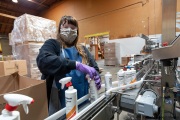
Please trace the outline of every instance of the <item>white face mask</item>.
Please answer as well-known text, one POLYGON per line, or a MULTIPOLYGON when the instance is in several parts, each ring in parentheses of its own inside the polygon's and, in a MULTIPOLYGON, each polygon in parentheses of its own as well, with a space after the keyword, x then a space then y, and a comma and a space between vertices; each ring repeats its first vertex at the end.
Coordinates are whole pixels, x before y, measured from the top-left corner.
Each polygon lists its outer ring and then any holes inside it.
POLYGON ((60 34, 64 41, 65 42, 66 42, 70 44, 76 39, 77 35, 77 29, 72 30, 71 28, 61 28, 60 30, 60 34))

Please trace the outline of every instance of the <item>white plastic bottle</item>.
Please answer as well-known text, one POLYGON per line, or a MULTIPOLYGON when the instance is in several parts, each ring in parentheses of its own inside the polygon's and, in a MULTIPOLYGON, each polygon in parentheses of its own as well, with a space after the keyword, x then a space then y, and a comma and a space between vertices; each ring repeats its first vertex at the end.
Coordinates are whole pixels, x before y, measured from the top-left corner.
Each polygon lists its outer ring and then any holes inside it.
POLYGON ((112 86, 112 74, 109 73, 111 72, 107 72, 105 75, 105 91, 109 90, 112 86))
POLYGON ((66 119, 69 120, 78 113, 77 100, 77 90, 72 87, 74 86, 69 86, 68 90, 65 91, 65 95, 66 107, 66 119))
POLYGON ((125 71, 125 84, 130 84, 130 83, 132 79, 132 74, 130 69, 127 69, 127 71, 125 71))
POLYGON ((132 83, 136 82, 136 70, 133 68, 131 68, 132 79, 131 82, 132 83))
POLYGON ((118 85, 119 87, 123 85, 125 85, 125 71, 124 73, 123 69, 122 69, 118 71, 117 74, 118 85))
POLYGON ((58 82, 60 82, 63 90, 65 84, 67 88, 68 86, 68 90, 65 91, 65 95, 66 107, 66 119, 69 120, 78 113, 77 100, 77 90, 73 88, 75 87, 72 86, 71 79, 73 78, 69 77, 66 77, 62 79, 58 82))
POLYGON ((94 80, 90 80, 89 83, 90 89, 89 94, 90 92, 90 99, 91 103, 98 99, 99 96, 98 91, 96 87, 95 82, 94 80))

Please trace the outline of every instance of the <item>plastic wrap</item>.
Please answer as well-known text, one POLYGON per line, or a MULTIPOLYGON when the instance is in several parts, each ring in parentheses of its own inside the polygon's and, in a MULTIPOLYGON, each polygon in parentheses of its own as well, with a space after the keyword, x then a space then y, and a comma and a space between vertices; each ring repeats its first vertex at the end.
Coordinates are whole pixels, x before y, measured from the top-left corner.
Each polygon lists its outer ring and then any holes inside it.
POLYGON ((40 17, 35 16, 27 14, 25 14, 15 19, 14 23, 14 27, 11 33, 11 40, 10 45, 14 45, 16 43, 24 43, 26 41, 45 42, 48 39, 52 38, 56 38, 56 22, 52 20, 47 19, 40 17))
POLYGON ((42 74, 41 73, 38 68, 37 65, 36 60, 38 53, 39 55, 39 50, 43 44, 44 43, 25 43, 27 44, 23 44, 13 45, 12 48, 13 54, 16 59, 21 60, 26 60, 27 64, 27 72, 28 72, 27 76, 35 79, 40 79, 42 74))

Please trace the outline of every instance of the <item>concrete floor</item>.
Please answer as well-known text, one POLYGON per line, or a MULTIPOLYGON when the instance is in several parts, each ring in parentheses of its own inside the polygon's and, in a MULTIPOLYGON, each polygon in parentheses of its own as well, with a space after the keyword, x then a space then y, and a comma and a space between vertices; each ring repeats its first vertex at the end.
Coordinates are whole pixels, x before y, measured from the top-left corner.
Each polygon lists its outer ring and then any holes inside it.
MULTIPOLYGON (((116 79, 116 74, 121 68, 121 67, 117 65, 115 66, 105 66, 104 63, 104 59, 100 59, 102 60, 98 60, 96 61, 100 69, 101 67, 103 70, 103 72, 99 75, 101 75, 102 83, 104 83, 104 75, 107 73, 105 72, 110 72, 112 75, 112 80, 115 81, 116 81, 117 77, 116 79)), ((123 110, 119 116, 119 120, 134 120, 133 115, 130 113, 128 113, 124 111, 123 110)), ((117 114, 116 115, 115 113, 114 120, 117 120, 117 114)))

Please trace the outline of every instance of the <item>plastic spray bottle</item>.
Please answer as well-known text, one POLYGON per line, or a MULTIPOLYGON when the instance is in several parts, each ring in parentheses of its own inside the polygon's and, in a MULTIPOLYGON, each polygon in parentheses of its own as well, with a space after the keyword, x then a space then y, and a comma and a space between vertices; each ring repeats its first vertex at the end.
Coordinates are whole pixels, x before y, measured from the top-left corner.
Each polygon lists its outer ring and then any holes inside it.
POLYGON ((98 99, 99 96, 98 91, 95 84, 95 81, 90 78, 88 74, 86 77, 88 78, 89 85, 90 89, 89 87, 90 98, 91 104, 93 102, 97 99, 98 99))
POLYGON ((63 89, 66 84, 66 88, 67 86, 68 88, 65 92, 66 109, 66 119, 69 120, 78 113, 77 100, 77 90, 73 88, 75 87, 72 86, 71 79, 73 78, 69 77, 64 77, 66 78, 62 78, 59 82, 61 83, 61 88, 63 89))
POLYGON ((118 86, 121 87, 119 86, 125 85, 125 71, 124 73, 123 69, 120 69, 117 73, 118 86))
POLYGON ((111 72, 107 72, 105 75, 105 91, 109 90, 112 86, 112 74, 109 73, 111 72))
POLYGON ((20 120, 20 113, 18 111, 14 111, 18 106, 18 105, 22 104, 25 112, 27 115, 29 111, 27 104, 31 104, 35 102, 34 101, 33 98, 23 95, 19 94, 6 94, 5 93, 4 98, 7 102, 6 106, 5 104, 5 109, 2 110, 2 115, 0 115, 0 120, 20 120))

